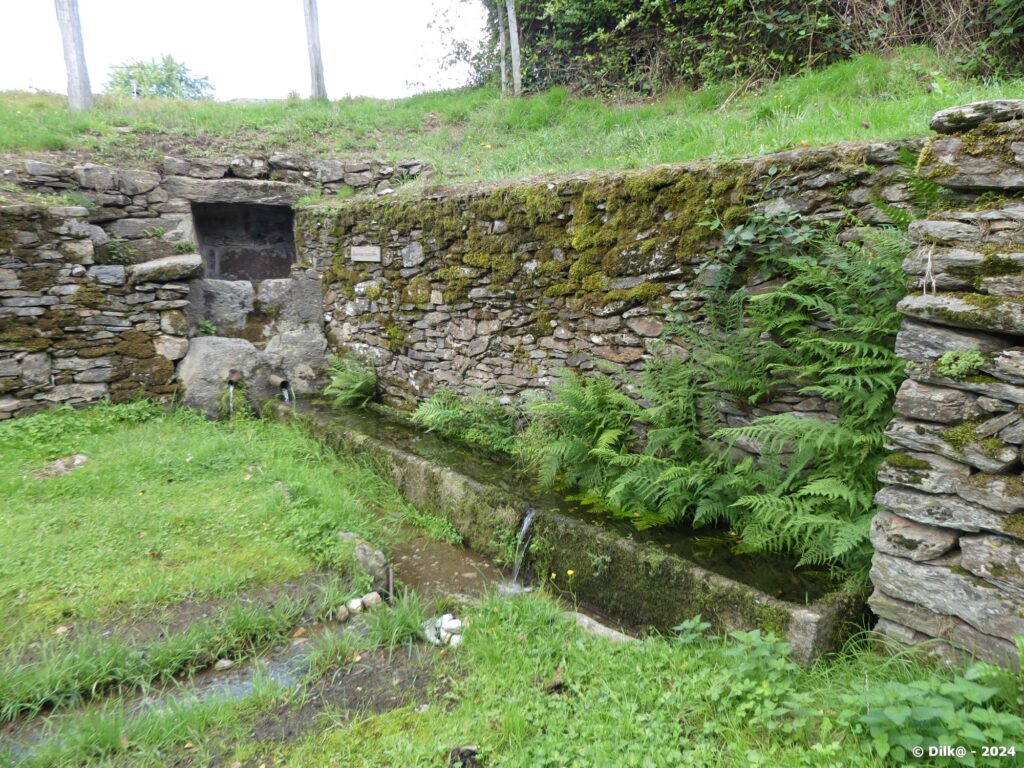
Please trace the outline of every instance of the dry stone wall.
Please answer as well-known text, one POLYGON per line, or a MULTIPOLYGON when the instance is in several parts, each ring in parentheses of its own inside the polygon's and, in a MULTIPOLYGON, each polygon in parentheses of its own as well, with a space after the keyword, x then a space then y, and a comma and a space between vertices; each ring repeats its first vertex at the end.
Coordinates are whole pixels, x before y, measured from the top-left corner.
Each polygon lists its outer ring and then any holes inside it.
POLYGON ((119 400, 140 396, 170 397, 184 381, 186 400, 213 415, 229 366, 254 377, 252 390, 257 396, 273 393, 266 383, 271 373, 287 376, 298 393, 318 387, 326 350, 320 275, 296 264, 288 277, 256 281, 204 279, 205 265, 196 248, 191 206, 197 203, 291 206, 302 196, 352 191, 387 196, 400 183, 430 170, 419 162, 389 165, 379 161, 307 160, 281 153, 266 158, 238 157, 223 161, 165 158, 161 172, 112 168, 90 164, 71 166, 37 160, 12 161, 0 167, 3 180, 18 184, 34 204, 0 206, 0 419, 26 413, 48 404, 89 402, 108 397, 119 400), (220 326, 217 337, 195 339, 201 320, 220 326), (45 205, 56 194, 84 205, 45 205))
MULTIPOLYGON (((606 361, 636 371, 660 344, 665 308, 680 312, 693 323, 700 323, 706 287, 718 277, 712 257, 720 241, 702 222, 716 217, 728 226, 746 218, 751 198, 772 209, 790 208, 813 221, 838 222, 853 237, 858 227, 889 221, 875 201, 906 206, 908 169, 900 161, 900 143, 800 150, 732 163, 667 166, 641 171, 544 179, 504 187, 454 189, 416 200, 364 200, 297 213, 298 249, 325 275, 329 335, 336 349, 348 349, 374 357, 387 401, 408 408, 441 386, 461 392, 481 389, 506 398, 528 389, 544 389, 562 367, 586 371, 606 361)), ((825 413, 823 400, 793 394, 755 411, 721 404, 731 424, 768 412, 825 413)), ((756 293, 770 288, 752 277, 747 289, 756 293)))
POLYGON ((913 290, 898 306, 906 317, 896 343, 897 353, 908 362, 908 378, 899 391, 887 437, 892 451, 878 476, 884 486, 875 499, 882 509, 873 520, 871 537, 876 550, 871 574, 875 589, 869 604, 880 618, 877 629, 908 645, 938 638, 936 649, 947 654, 967 653, 999 664, 1017 664, 1014 637, 1024 634, 1024 485, 1020 455, 1024 444, 1024 132, 1024 101, 980 104, 939 113, 932 126, 945 134, 929 141, 922 154, 921 173, 951 189, 953 209, 910 225, 916 248, 903 266, 913 290))
POLYGON ((377 160, 306 159, 282 152, 265 157, 239 156, 234 158, 189 160, 166 156, 160 171, 128 170, 87 163, 72 166, 38 160, 13 161, 0 165, 0 178, 35 192, 73 194, 89 207, 87 219, 105 232, 108 240, 98 243, 98 261, 140 262, 181 252, 182 244, 197 242, 191 211, 192 203, 239 203, 292 206, 302 196, 348 192, 373 193, 383 196, 391 194, 399 184, 431 172, 421 161, 408 161, 392 164, 377 160))
POLYGON ((181 281, 200 274, 202 266, 198 255, 171 257, 137 267, 95 263, 96 242, 104 240, 102 230, 88 223, 85 207, 0 206, 0 420, 55 404, 74 404, 108 397, 118 402, 145 394, 158 398, 172 394, 176 360, 183 356, 188 345, 183 308, 187 305, 188 285, 181 281))

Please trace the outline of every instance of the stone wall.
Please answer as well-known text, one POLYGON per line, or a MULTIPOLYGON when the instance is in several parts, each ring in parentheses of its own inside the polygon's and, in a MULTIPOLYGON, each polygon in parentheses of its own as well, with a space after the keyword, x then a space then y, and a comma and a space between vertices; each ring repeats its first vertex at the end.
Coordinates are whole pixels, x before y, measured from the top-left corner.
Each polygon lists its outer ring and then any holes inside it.
POLYGON ((11 161, 0 165, 0 177, 35 192, 73 194, 88 206, 87 221, 102 228, 109 239, 98 243, 98 260, 111 259, 123 262, 140 262, 180 252, 184 245, 197 242, 191 214, 191 203, 241 203, 291 206, 302 196, 360 192, 384 196, 393 193, 396 186, 430 171, 424 163, 413 161, 390 164, 377 160, 358 161, 330 159, 309 160, 282 152, 265 157, 245 157, 188 160, 166 156, 160 171, 118 169, 89 163, 71 166, 36 160, 11 161))
POLYGON ((175 361, 183 356, 188 345, 184 309, 189 288, 181 280, 201 273, 199 256, 185 257, 134 267, 116 264, 95 264, 95 240, 102 240, 102 232, 86 222, 88 211, 82 207, 0 206, 0 420, 53 404, 74 404, 109 397, 117 402, 145 394, 161 399, 174 391, 175 361))
MULTIPOLYGON (((39 160, 9 161, 0 171, 5 182, 15 182, 33 204, 0 208, 0 416, 6 418, 51 403, 83 403, 108 397, 119 400, 143 395, 169 398, 183 382, 185 401, 214 416, 229 369, 243 370, 254 397, 274 394, 268 382, 271 373, 287 377, 297 393, 318 388, 326 354, 320 275, 297 264, 275 265, 276 272, 287 276, 264 280, 205 280, 206 259, 197 254, 192 204, 244 205, 258 217, 264 205, 290 210, 300 197, 359 192, 385 197, 400 183, 428 171, 421 162, 388 165, 379 161, 306 160, 282 153, 265 158, 237 157, 224 161, 165 158, 161 172, 112 168, 90 164, 67 166, 39 160), (56 195, 83 205, 46 206, 45 200, 56 195), (213 326, 217 335, 195 339, 213 326)), ((290 232, 278 249, 294 262, 290 232)), ((233 256, 254 248, 245 241, 233 256)))
MULTIPOLYGON (((891 143, 793 151, 739 162, 656 167, 642 172, 581 175, 489 188, 452 189, 419 200, 366 200, 299 211, 296 224, 299 251, 325 274, 329 336, 335 348, 374 356, 387 401, 407 408, 442 386, 462 392, 478 388, 504 397, 546 387, 560 368, 588 370, 606 360, 636 371, 660 341, 663 307, 680 311, 695 323, 700 321, 703 297, 718 268, 710 259, 720 241, 702 222, 716 218, 727 226, 744 220, 751 196, 771 208, 788 207, 816 221, 838 221, 852 235, 857 227, 889 221, 873 200, 903 206, 909 198, 906 166, 900 164, 900 145, 891 143)), ((824 412, 824 401, 795 394, 765 408, 776 411, 824 412)), ((759 413, 725 407, 730 418, 749 418, 759 413)), ((752 277, 747 289, 755 293, 769 288, 752 277)))
POLYGON ((874 593, 869 603, 880 619, 877 629, 907 645, 938 638, 937 651, 951 654, 954 648, 993 662, 1017 665, 1014 636, 1024 635, 1024 483, 1020 477, 1024 434, 1024 156, 1024 101, 979 105, 940 113, 932 126, 941 132, 968 131, 931 140, 922 153, 921 172, 952 190, 955 208, 910 225, 916 248, 904 266, 914 291, 898 307, 906 317, 895 348, 908 363, 908 377, 897 395, 894 420, 886 431, 892 453, 879 474, 883 487, 875 499, 882 509, 872 523, 874 593))

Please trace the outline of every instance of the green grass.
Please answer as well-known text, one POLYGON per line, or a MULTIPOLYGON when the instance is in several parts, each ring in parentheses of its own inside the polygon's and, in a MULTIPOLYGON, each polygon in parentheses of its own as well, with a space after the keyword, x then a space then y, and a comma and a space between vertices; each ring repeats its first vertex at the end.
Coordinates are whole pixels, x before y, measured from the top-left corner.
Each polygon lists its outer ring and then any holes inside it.
MULTIPOLYGON (((561 605, 540 595, 504 600, 492 596, 468 612, 464 643, 437 666, 438 677, 447 676, 447 694, 424 707, 409 706, 376 715, 338 710, 324 711, 311 730, 293 740, 261 740, 253 724, 292 701, 293 708, 316 694, 316 683, 229 705, 206 703, 172 713, 128 716, 119 705, 60 724, 31 765, 157 766, 169 763, 271 765, 275 768, 340 765, 350 768, 445 765, 452 747, 477 746, 482 766, 509 768, 664 766, 816 768, 820 766, 874 767, 907 764, 904 759, 882 759, 864 721, 871 721, 867 703, 880 694, 902 725, 888 732, 911 739, 919 732, 918 718, 932 718, 935 699, 916 698, 926 689, 977 697, 985 704, 963 703, 950 718, 1005 719, 999 743, 1024 748, 1015 695, 1019 680, 1013 674, 984 668, 982 678, 929 668, 919 655, 891 653, 857 637, 842 654, 804 670, 788 661, 778 643, 749 633, 730 639, 703 636, 694 623, 679 635, 620 645, 586 635, 561 614, 561 605)), ((367 646, 347 639, 323 645, 315 670, 328 679, 367 646)), ((1017 764, 1010 757, 1001 762, 979 760, 977 764, 1017 764)), ((952 733, 944 743, 959 743, 952 733)))
POLYGON ((698 158, 748 156, 798 146, 853 140, 881 140, 926 135, 931 114, 945 107, 980 99, 1024 97, 1024 81, 985 83, 958 78, 953 67, 925 48, 909 48, 891 57, 865 55, 730 98, 736 87, 731 83, 714 85, 697 92, 673 91, 648 104, 616 104, 590 98, 575 98, 558 88, 520 100, 502 99, 494 89, 468 89, 420 95, 395 101, 361 98, 322 103, 293 100, 257 104, 191 103, 102 99, 90 113, 67 113, 60 98, 44 94, 0 93, 0 152, 27 154, 48 150, 84 150, 100 161, 145 165, 158 164, 166 147, 181 154, 230 156, 233 151, 271 152, 285 149, 319 155, 427 160, 437 168, 439 181, 488 180, 584 169, 631 168, 698 158))
POLYGON ((383 546, 410 522, 437 534, 449 533, 446 524, 409 506, 392 486, 359 462, 336 457, 294 426, 250 420, 214 424, 188 411, 165 413, 145 402, 75 411, 60 410, 0 424, 0 498, 5 499, 0 514, 0 678, 0 720, 49 705, 71 703, 107 686, 142 684, 209 663, 222 655, 246 655, 279 639, 304 610, 327 611, 364 585, 353 567, 350 545, 335 534, 349 530, 383 546), (101 629, 166 622, 185 601, 213 606, 215 620, 193 624, 185 633, 145 646, 145 659, 137 659, 139 648, 127 640, 97 638, 101 629), (307 577, 319 569, 336 575, 303 605, 232 609, 240 593, 307 577), (51 459, 76 452, 89 457, 83 466, 61 476, 41 476, 51 459))

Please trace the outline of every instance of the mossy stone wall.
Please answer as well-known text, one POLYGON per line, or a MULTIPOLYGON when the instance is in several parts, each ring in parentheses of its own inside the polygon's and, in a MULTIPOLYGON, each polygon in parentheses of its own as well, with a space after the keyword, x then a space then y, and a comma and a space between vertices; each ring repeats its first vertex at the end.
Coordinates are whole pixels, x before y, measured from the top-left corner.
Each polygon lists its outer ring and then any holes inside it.
MULTIPOLYGON (((889 221, 877 201, 905 207, 910 197, 897 143, 797 150, 743 161, 664 166, 638 171, 584 174, 501 185, 430 190, 417 199, 350 200, 339 205, 308 208, 297 212, 297 241, 300 253, 325 274, 325 295, 330 337, 336 350, 348 349, 374 357, 388 403, 409 408, 441 386, 460 391, 483 389, 503 397, 545 387, 561 367, 586 371, 606 361, 635 371, 658 346, 663 327, 662 309, 673 308, 699 323, 707 285, 717 278, 714 258, 723 229, 741 223, 753 206, 788 207, 814 221, 834 222, 847 231, 889 221)), ((819 412, 824 405, 797 396, 784 405, 819 412)), ((752 291, 760 277, 750 276, 752 291)))

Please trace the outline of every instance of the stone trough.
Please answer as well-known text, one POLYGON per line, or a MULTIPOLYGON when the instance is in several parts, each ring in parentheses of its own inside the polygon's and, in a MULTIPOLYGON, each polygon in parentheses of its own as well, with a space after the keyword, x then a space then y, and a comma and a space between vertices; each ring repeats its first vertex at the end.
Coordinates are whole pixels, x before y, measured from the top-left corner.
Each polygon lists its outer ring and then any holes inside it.
POLYGON ((775 633, 789 642, 795 659, 804 665, 837 648, 863 611, 863 599, 830 591, 825 580, 778 573, 789 566, 765 562, 764 569, 737 555, 704 556, 693 543, 702 541, 700 536, 674 541, 671 536, 631 534, 597 516, 575 514, 561 498, 523 492, 528 485, 508 468, 383 415, 367 411, 326 411, 315 407, 302 415, 318 438, 337 451, 370 458, 379 470, 393 478, 404 496, 419 508, 442 514, 461 533, 467 547, 493 558, 506 560, 526 510, 538 508, 526 570, 534 582, 544 580, 568 598, 633 630, 670 632, 673 627, 699 613, 717 631, 761 629, 775 633), (758 570, 776 571, 766 578, 758 570), (763 582, 758 587, 742 580, 763 582))

